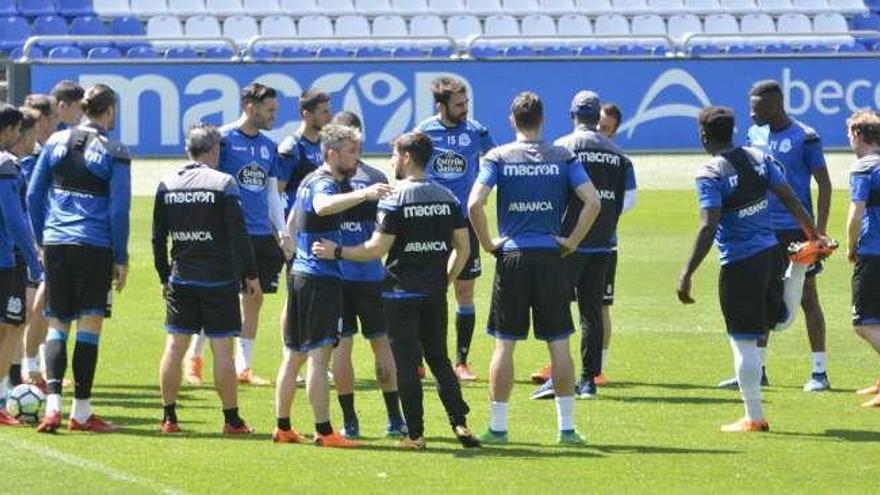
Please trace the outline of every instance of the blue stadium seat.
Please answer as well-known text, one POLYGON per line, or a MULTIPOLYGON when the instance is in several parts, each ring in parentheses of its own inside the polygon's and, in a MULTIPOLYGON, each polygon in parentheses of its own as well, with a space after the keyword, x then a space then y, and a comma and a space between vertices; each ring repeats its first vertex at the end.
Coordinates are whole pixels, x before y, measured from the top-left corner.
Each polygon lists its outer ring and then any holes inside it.
POLYGON ((502 55, 502 51, 498 48, 491 46, 487 46, 476 46, 470 49, 470 55, 475 58, 490 58, 499 57, 502 55))
POLYGON ((352 56, 352 52, 343 48, 335 47, 320 47, 317 52, 317 56, 320 58, 348 58, 352 56))
POLYGON ((392 50, 392 57, 397 58, 424 58, 427 54, 425 50, 419 48, 413 47, 397 47, 392 50))
POLYGON ((125 16, 125 17, 114 18, 111 22, 110 27, 110 33, 114 35, 131 36, 142 36, 146 34, 146 31, 142 22, 136 17, 125 16))
POLYGON ((90 60, 95 59, 119 59, 123 58, 123 56, 119 49, 109 46, 103 46, 91 48, 88 52, 87 58, 90 60))
POLYGON ((586 56, 590 57, 595 56, 605 56, 611 54, 607 47, 601 46, 582 46, 578 51, 578 56, 586 56))
POLYGON ((277 55, 276 51, 272 48, 268 46, 258 46, 252 50, 251 56, 254 60, 261 61, 266 61, 275 59, 277 55))
POLYGON ((701 44, 688 47, 688 53, 693 56, 714 55, 722 54, 723 52, 722 48, 716 45, 708 44, 701 44))
POLYGON ((205 49, 204 58, 209 59, 230 59, 234 56, 234 52, 229 46, 225 45, 220 45, 216 46, 211 46, 205 49))
POLYGON ((851 26, 853 30, 875 30, 880 31, 880 15, 873 13, 868 13, 862 14, 853 17, 851 21, 851 26))
POLYGON ((794 50, 792 46, 785 44, 771 44, 763 47, 763 53, 768 54, 786 54, 794 52, 794 50))
POLYGON ((652 54, 652 50, 648 47, 640 45, 622 45, 618 50, 618 54, 624 56, 648 56, 652 54))
POLYGON ((8 17, 0 18, 0 49, 6 50, 10 50, 14 48, 23 46, 25 42, 31 33, 29 23, 23 18, 17 17, 8 17))
POLYGON ((96 15, 91 0, 57 0, 56 6, 58 14, 69 17, 92 15, 96 15))
POLYGON ((576 48, 568 46, 552 46, 546 48, 542 50, 542 55, 549 57, 571 57, 576 56, 578 52, 576 48))
POLYGON ((288 59, 292 59, 311 58, 315 56, 315 52, 309 48, 300 46, 301 47, 286 47, 282 48, 279 54, 279 58, 288 59))
POLYGON ((54 15, 49 15, 47 16, 42 16, 35 19, 32 25, 32 33, 35 35, 65 35, 69 34, 69 29, 65 18, 54 15))
POLYGON ((454 54, 453 48, 448 45, 444 45, 440 46, 436 46, 430 47, 429 52, 429 56, 432 58, 449 58, 454 54))
POLYGON ((745 55, 756 54, 761 53, 757 46, 751 45, 735 45, 728 47, 727 54, 738 55, 745 55))
POLYGON ((77 35, 90 35, 101 36, 109 34, 109 30, 103 21, 99 18, 95 16, 82 16, 72 19, 70 26, 70 33, 77 35))
POLYGON ((804 53, 831 53, 835 51, 835 48, 827 45, 817 44, 808 44, 801 46, 800 51, 804 53))
POLYGON ((837 53, 858 53, 867 51, 866 47, 860 43, 855 43, 853 44, 846 44, 840 45, 837 49, 837 53))
POLYGON ((162 57, 156 51, 152 46, 143 46, 135 46, 128 49, 126 53, 127 58, 132 59, 158 59, 162 57))
MULTIPOLYGON (((31 17, 51 15, 56 14, 55 4, 53 0, 18 0, 18 10, 21 15, 31 17)), ((50 54, 50 58, 52 58, 51 53, 50 54)))
POLYGON ((533 48, 529 46, 509 46, 504 51, 504 55, 507 57, 534 57, 538 55, 537 51, 533 48))
POLYGON ((83 53, 80 48, 73 46, 56 46, 49 51, 48 59, 72 59, 83 59, 83 53))
POLYGON ((372 47, 360 47, 356 49, 355 54, 356 58, 389 58, 392 54, 391 50, 387 48, 371 46, 372 47))
POLYGON ((194 48, 187 46, 177 46, 175 47, 171 47, 166 50, 164 56, 165 59, 194 59, 198 58, 198 54, 194 48))
MULTIPOLYGON (((43 59, 45 56, 45 54, 41 48, 37 46, 32 46, 29 53, 29 59, 43 59)), ((19 47, 12 50, 9 55, 10 59, 15 60, 21 58, 23 54, 23 48, 19 47)))
POLYGON ((15 0, 0 0, 0 16, 14 16, 18 14, 18 11, 15 0))

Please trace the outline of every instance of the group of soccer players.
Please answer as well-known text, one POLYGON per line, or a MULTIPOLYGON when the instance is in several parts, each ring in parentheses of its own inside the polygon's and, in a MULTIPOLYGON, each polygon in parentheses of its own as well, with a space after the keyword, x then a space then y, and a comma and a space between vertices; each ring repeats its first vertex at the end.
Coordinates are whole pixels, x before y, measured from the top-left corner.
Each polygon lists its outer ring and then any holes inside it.
MULTIPOLYGON (((507 443, 515 343, 528 337, 529 327, 548 346, 549 364, 531 377, 541 385, 532 398, 555 398, 559 444, 583 444, 574 422, 574 398, 594 398, 605 381, 616 265, 618 220, 636 201, 633 162, 611 141, 621 120, 620 111, 586 89, 575 94, 569 112, 574 131, 551 144, 543 138, 545 113, 540 96, 526 91, 516 96, 509 109, 516 140, 498 147, 486 128, 468 117, 470 102, 464 82, 444 76, 431 83, 437 114, 392 142, 393 188, 385 174, 361 161, 362 123, 350 111, 332 115, 328 93, 313 88, 300 95, 301 128, 277 145, 263 133, 273 128, 279 102, 274 89, 254 82, 241 91, 241 118, 221 128, 199 123, 188 131, 185 149, 190 161, 160 181, 154 203, 152 248, 166 309, 167 342, 160 366, 164 434, 180 433, 176 404, 182 380, 201 385, 203 348, 210 342, 214 360, 214 383, 221 400, 226 435, 253 433, 238 411, 237 384, 270 385, 252 370, 252 355, 264 294, 277 292, 281 272, 287 274, 287 295, 281 319, 284 353, 276 378, 274 442, 303 443, 308 437, 292 427, 291 413, 299 371, 308 362, 305 384, 315 430, 313 443, 327 447, 357 447, 361 429, 354 403, 353 337, 359 330, 370 343, 387 412, 386 432, 404 449, 424 449, 423 361, 432 372, 453 433, 464 447, 507 443), (475 325, 474 280, 481 274, 480 249, 497 258, 486 332, 496 339, 489 372, 490 418, 487 432, 479 438, 470 431, 460 382, 477 380, 467 361, 475 325), (576 300, 582 334, 580 380, 576 380, 568 339, 575 329, 569 308, 576 300), (452 284, 455 297, 456 365, 447 353, 447 286, 452 284), (344 422, 338 431, 331 425, 329 381, 333 379, 344 422), (498 236, 491 235, 484 206, 496 187, 498 236)), ((103 319, 110 316, 111 290, 126 286, 131 163, 126 147, 109 136, 117 116, 117 95, 104 84, 85 89, 65 80, 49 95, 29 95, 24 107, 0 106, 0 297, 3 303, 0 331, 0 370, 7 371, 0 394, 23 379, 47 389, 46 413, 36 431, 52 432, 60 428, 68 336, 77 321, 73 358, 74 398, 68 429, 110 433, 119 427, 93 414, 90 401, 103 319)), ((733 112, 723 107, 706 107, 698 118, 703 146, 714 157, 696 177, 702 224, 677 288, 680 301, 689 303, 692 276, 715 241, 722 263, 719 296, 734 355, 736 377, 719 385, 741 389, 745 418, 722 428, 726 431, 766 431, 760 387, 767 384, 765 351, 769 330, 789 326, 802 306, 813 353, 813 374, 803 389, 814 393, 831 388, 825 369, 825 325, 814 278, 835 245, 825 234, 830 208, 830 184, 818 134, 786 114, 779 83, 762 80, 749 94, 753 120, 747 148, 733 146, 733 112), (813 220, 810 180, 819 183, 818 218, 813 220)), ((880 115, 863 110, 846 122, 851 144, 859 159, 852 171, 852 203, 848 225, 848 257, 855 265, 853 292, 855 331, 880 353, 880 171, 880 115)), ((876 396, 865 405, 880 406, 880 382, 859 392, 876 396)), ((0 409, 1 424, 17 423, 0 409)))

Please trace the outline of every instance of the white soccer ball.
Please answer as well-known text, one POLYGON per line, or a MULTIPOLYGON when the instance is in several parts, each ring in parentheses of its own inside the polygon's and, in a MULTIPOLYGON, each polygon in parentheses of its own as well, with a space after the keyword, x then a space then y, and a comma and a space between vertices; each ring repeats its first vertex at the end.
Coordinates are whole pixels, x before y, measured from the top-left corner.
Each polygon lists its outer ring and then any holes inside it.
POLYGON ((13 389, 9 394, 7 398, 6 405, 7 412, 16 419, 24 423, 35 423, 39 421, 44 406, 45 396, 39 388, 33 385, 25 384, 20 384, 13 389))

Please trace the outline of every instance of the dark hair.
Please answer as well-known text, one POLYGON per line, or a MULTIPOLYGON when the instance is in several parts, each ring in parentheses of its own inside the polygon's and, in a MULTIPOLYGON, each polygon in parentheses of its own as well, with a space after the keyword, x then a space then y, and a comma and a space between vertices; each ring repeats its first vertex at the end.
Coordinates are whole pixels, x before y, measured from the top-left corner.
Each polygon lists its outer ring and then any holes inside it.
POLYGON ((715 106, 709 106, 702 109, 698 117, 698 121, 701 129, 709 142, 717 144, 722 144, 731 142, 732 140, 735 122, 733 110, 729 107, 715 106))
POLYGON ((543 120, 543 104, 537 94, 527 91, 519 94, 515 97, 510 107, 511 114, 513 115, 514 122, 517 129, 535 129, 540 126, 543 120))
POLYGON ((415 165, 421 169, 425 168, 433 152, 433 145, 431 139, 426 133, 420 132, 411 132, 400 135, 393 141, 393 145, 399 154, 409 153, 412 158, 415 165))
POLYGON ((762 80, 755 83, 752 87, 750 92, 750 96, 761 97, 768 95, 775 95, 782 96, 782 90, 778 81, 772 80, 762 80))
POLYGON ((221 135, 215 126, 202 122, 198 122, 189 129, 186 136, 185 149, 190 158, 195 159, 208 153, 221 141, 221 135))
POLYGON ((110 107, 115 107, 117 103, 117 97, 115 92, 109 86, 102 84, 97 84, 87 90, 82 100, 82 105, 84 113, 91 118, 99 117, 109 110, 110 107))
POLYGON ((300 95, 299 104, 301 112, 307 111, 310 112, 314 112, 319 104, 330 102, 330 97, 327 92, 314 88, 309 88, 300 95))
POLYGON ((29 108, 36 110, 44 117, 50 116, 53 112, 55 103, 55 98, 49 95, 41 94, 30 94, 25 97, 23 106, 29 108))
POLYGON ((856 135, 864 142, 871 145, 880 145, 880 113, 872 110, 859 110, 847 119, 847 125, 851 132, 856 135))
POLYGON ((42 116, 40 111, 31 107, 24 106, 19 108, 19 110, 22 114, 21 128, 20 131, 23 134, 33 129, 42 116))
POLYGON ((81 101, 85 95, 85 91, 83 87, 71 80, 62 80, 53 87, 51 94, 57 101, 71 103, 81 101))
POLYGON ((249 103, 257 104, 263 102, 268 99, 277 98, 277 94, 276 90, 272 88, 259 83, 252 83, 242 89, 240 96, 240 103, 242 107, 249 103))
POLYGON ((606 114, 614 118, 617 123, 618 128, 622 120, 622 114, 620 108, 616 104, 612 103, 604 103, 601 108, 601 112, 606 114))
POLYGON ((7 103, 0 103, 0 131, 4 130, 10 127, 13 127, 21 123, 23 119, 23 114, 19 109, 7 103))
POLYGON ((431 89, 435 103, 448 104, 452 96, 456 94, 464 94, 467 90, 465 85, 461 80, 450 77, 439 77, 441 78, 434 79, 431 84, 431 89))
POLYGON ((332 124, 339 125, 356 128, 358 130, 362 130, 362 123, 360 117, 356 114, 352 112, 348 111, 343 111, 335 114, 330 123, 332 124))

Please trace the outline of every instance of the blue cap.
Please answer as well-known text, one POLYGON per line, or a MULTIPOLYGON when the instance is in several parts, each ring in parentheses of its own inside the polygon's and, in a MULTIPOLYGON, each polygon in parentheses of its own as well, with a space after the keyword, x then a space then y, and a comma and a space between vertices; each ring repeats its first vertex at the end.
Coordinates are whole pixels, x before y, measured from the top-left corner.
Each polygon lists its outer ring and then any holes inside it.
POLYGON ((571 104, 571 113, 589 119, 598 120, 600 116, 601 102, 598 94, 588 90, 581 90, 574 97, 571 104))

